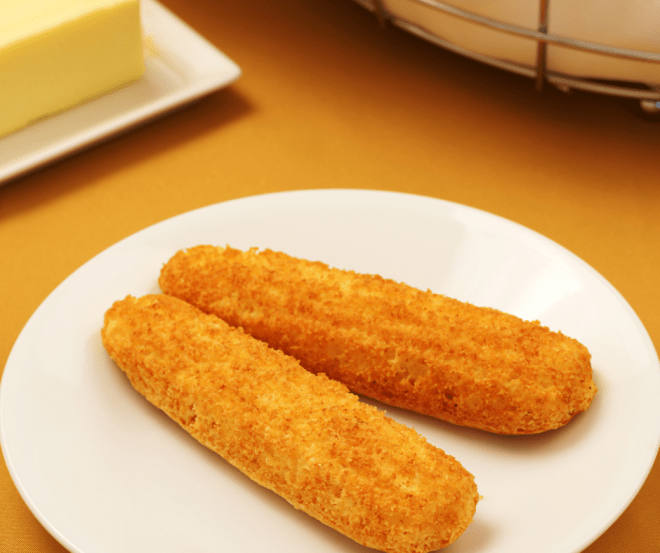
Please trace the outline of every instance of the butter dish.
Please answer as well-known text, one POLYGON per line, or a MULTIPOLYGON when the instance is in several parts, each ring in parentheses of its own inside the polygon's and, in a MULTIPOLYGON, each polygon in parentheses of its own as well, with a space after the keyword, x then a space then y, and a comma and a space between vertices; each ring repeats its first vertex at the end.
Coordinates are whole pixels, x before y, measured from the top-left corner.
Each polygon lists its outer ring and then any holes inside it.
POLYGON ((57 159, 90 146, 184 105, 230 84, 240 77, 241 70, 239 66, 170 11, 155 0, 141 0, 145 72, 138 80, 119 89, 32 124, 0 138, 0 186, 18 176, 57 159))

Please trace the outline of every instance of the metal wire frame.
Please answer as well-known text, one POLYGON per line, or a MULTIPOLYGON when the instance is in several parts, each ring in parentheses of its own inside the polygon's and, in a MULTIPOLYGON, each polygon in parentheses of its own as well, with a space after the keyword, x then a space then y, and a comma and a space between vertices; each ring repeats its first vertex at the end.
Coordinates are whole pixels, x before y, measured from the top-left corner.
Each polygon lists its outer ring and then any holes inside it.
POLYGON ((485 17, 457 8, 439 0, 409 0, 432 8, 449 15, 509 34, 537 41, 536 65, 532 67, 509 61, 498 59, 471 51, 433 34, 417 25, 396 17, 387 11, 382 0, 355 0, 364 7, 375 13, 379 21, 383 24, 388 21, 428 41, 475 60, 535 79, 537 90, 541 90, 546 82, 550 83, 560 89, 566 91, 572 88, 598 93, 640 100, 643 109, 652 113, 660 112, 660 89, 653 89, 647 86, 624 82, 612 83, 591 79, 574 77, 557 72, 547 71, 547 46, 551 44, 617 58, 656 63, 660 63, 660 53, 649 52, 611 46, 557 35, 548 33, 548 12, 549 0, 540 0, 539 20, 537 30, 529 29, 485 17))

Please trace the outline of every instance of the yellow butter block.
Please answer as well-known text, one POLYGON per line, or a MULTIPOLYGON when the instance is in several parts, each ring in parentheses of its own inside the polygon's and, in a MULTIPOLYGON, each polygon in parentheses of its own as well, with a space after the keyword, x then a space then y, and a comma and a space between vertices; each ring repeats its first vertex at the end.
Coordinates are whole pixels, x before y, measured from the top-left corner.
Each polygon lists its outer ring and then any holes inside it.
POLYGON ((21 128, 41 118, 64 110, 129 83, 140 77, 144 71, 139 5, 137 0, 0 0, 0 136, 21 128))

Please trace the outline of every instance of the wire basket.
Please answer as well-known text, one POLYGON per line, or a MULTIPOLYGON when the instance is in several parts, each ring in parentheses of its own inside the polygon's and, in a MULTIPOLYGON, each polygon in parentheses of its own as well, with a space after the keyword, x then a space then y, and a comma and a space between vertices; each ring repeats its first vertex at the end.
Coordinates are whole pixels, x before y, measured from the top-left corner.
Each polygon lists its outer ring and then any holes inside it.
POLYGON ((383 0, 354 0, 375 14, 382 24, 389 22, 428 41, 472 59, 531 78, 535 81, 536 89, 540 91, 548 83, 565 92, 575 89, 639 101, 640 110, 654 119, 660 116, 660 86, 623 79, 599 79, 575 76, 555 70, 548 70, 547 58, 548 46, 552 45, 611 58, 656 64, 660 67, 660 53, 611 46, 594 42, 561 36, 548 32, 549 0, 540 0, 538 27, 533 29, 500 21, 467 11, 438 0, 407 0, 411 3, 460 20, 510 36, 520 37, 535 42, 535 60, 531 63, 521 63, 473 51, 424 28, 423 23, 413 23, 394 13, 386 7, 383 0))

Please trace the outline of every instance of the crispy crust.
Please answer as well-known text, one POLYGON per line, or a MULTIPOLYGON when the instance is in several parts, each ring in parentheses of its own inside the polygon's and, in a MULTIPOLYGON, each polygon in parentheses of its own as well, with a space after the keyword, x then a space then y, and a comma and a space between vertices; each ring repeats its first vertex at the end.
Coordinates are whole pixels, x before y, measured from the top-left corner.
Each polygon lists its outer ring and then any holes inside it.
POLYGON ((471 522, 479 499, 474 479, 455 459, 427 442, 423 437, 373 407, 363 403, 342 384, 304 370, 296 360, 180 300, 164 295, 151 295, 137 299, 130 297, 115 303, 106 314, 101 338, 107 351, 141 394, 169 415, 199 441, 216 452, 255 481, 285 498, 293 505, 365 546, 393 553, 424 553, 453 542, 471 522))
POLYGON ((254 249, 244 252, 227 247, 200 246, 178 252, 162 269, 159 283, 163 292, 181 298, 208 313, 212 313, 299 360, 304 367, 345 383, 354 392, 454 423, 502 434, 533 434, 560 427, 589 406, 596 391, 588 350, 575 340, 541 326, 489 308, 483 308, 375 276, 329 268, 324 263, 307 261, 269 250, 258 252, 254 249))

